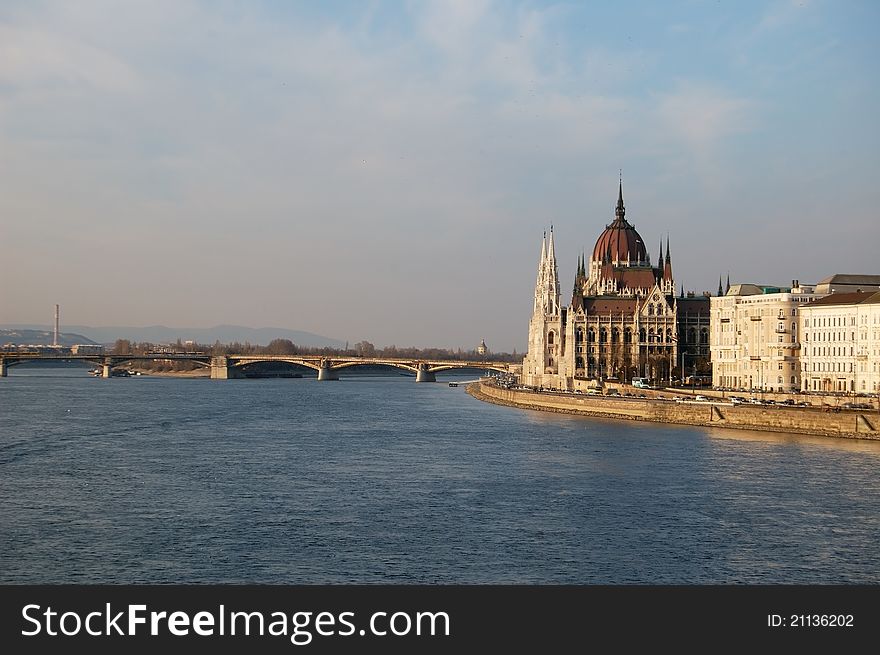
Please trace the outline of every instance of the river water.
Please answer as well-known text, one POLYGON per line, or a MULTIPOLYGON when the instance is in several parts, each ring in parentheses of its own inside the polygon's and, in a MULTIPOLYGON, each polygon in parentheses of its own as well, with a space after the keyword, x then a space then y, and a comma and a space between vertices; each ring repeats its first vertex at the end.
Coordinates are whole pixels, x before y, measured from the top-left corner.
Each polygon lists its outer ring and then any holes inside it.
POLYGON ((591 419, 487 405, 444 383, 418 384, 406 376, 352 375, 338 382, 295 379, 217 381, 151 377, 101 380, 81 370, 18 367, 0 382, 0 583, 663 583, 880 583, 880 443, 591 419))

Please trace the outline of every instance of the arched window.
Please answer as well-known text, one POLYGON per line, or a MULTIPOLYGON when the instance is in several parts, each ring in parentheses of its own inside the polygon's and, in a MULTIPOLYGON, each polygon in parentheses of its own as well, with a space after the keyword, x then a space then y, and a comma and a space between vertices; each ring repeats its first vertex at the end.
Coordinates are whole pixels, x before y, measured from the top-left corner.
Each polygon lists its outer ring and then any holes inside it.
POLYGON ((588 342, 591 343, 595 342, 595 332, 593 328, 588 329, 588 342))
POLYGON ((705 327, 701 330, 700 339, 700 343, 703 344, 707 344, 709 340, 708 337, 708 331, 705 327))
POLYGON ((584 333, 582 328, 577 328, 575 332, 575 343, 579 343, 583 342, 584 333))
POLYGON ((620 341, 620 333, 619 329, 615 327, 615 328, 612 329, 611 334, 611 339, 612 343, 619 343, 620 341))
POLYGON ((639 332, 639 339, 642 344, 646 341, 646 333, 644 328, 641 328, 639 332))
POLYGON ((606 343, 607 341, 607 330, 604 328, 600 328, 599 337, 600 344, 601 343, 606 343))
POLYGON ((690 343, 697 343, 696 329, 692 327, 688 330, 688 334, 687 341, 690 343))
POLYGON ((648 315, 653 316, 654 314, 654 306, 653 304, 649 304, 648 307, 648 315))
POLYGON ((583 369, 584 367, 584 359, 581 357, 576 357, 576 368, 579 369, 583 369))
POLYGON ((551 330, 548 334, 548 345, 554 345, 555 333, 551 330))
POLYGON ((632 341, 632 332, 630 328, 625 328, 624 331, 624 343, 629 345, 632 341))

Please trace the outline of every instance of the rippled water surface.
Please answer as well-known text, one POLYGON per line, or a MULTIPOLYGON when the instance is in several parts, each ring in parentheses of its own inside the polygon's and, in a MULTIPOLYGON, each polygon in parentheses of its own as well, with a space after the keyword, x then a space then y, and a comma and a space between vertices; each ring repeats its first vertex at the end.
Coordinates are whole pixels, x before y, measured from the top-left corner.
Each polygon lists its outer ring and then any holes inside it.
POLYGON ((598 420, 517 410, 482 403, 445 384, 418 384, 405 376, 351 376, 336 383, 304 379, 214 381, 150 377, 102 380, 78 370, 21 368, 0 381, 0 582, 57 583, 221 582, 242 583, 880 583, 880 443, 598 420))

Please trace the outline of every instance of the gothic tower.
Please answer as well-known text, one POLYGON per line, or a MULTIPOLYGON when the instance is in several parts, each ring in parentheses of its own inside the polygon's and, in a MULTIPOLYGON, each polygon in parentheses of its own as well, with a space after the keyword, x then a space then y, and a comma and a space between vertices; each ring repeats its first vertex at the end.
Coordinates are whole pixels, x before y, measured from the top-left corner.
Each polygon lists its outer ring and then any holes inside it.
POLYGON ((553 232, 551 225, 549 240, 545 234, 542 244, 535 289, 533 311, 529 327, 529 349, 523 363, 523 368, 525 383, 534 386, 555 386, 555 377, 558 373, 560 355, 563 351, 563 341, 560 299, 560 288, 553 232))

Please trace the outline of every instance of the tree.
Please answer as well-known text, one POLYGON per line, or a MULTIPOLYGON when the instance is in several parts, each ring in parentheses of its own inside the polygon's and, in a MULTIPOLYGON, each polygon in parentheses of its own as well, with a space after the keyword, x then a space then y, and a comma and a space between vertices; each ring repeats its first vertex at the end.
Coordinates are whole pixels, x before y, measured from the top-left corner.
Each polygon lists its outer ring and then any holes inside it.
POLYGON ((112 349, 113 354, 118 354, 123 355, 132 353, 132 345, 130 340, 124 339, 117 339, 112 349))
POLYGON ((279 339, 273 339, 267 346, 265 352, 272 355, 293 355, 298 353, 298 350, 295 344, 289 339, 277 338, 279 339))

